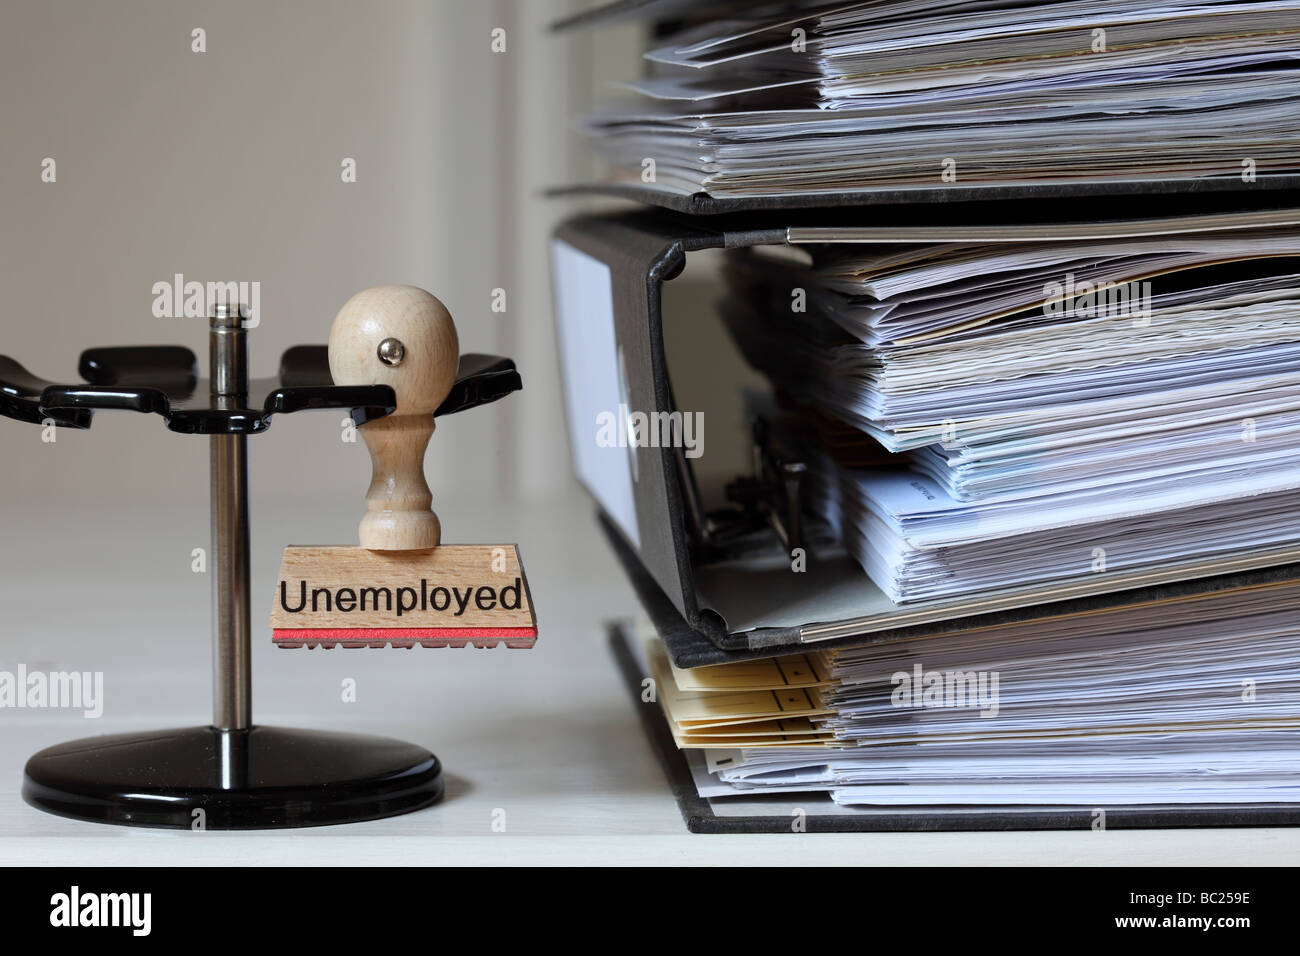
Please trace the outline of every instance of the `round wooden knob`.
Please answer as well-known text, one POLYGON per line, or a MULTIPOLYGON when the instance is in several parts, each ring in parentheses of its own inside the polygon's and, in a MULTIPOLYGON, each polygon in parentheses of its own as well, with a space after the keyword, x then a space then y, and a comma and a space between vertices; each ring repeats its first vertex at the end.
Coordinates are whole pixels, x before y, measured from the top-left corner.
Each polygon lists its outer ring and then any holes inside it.
POLYGON ((394 414, 365 424, 360 430, 372 458, 372 479, 366 495, 367 511, 360 524, 360 546, 373 550, 410 550, 434 548, 440 543, 440 523, 431 509, 431 494, 423 473, 424 454, 435 426, 433 413, 450 392, 458 369, 459 347, 455 324, 440 300, 417 287, 396 285, 369 288, 348 299, 334 320, 329 339, 329 363, 334 382, 339 385, 387 384, 395 390, 397 404, 394 414))

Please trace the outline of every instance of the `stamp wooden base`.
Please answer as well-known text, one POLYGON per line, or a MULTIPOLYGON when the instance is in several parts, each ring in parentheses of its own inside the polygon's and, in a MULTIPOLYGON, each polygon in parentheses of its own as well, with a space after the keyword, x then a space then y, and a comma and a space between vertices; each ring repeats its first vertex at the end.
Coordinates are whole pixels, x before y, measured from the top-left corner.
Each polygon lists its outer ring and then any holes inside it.
POLYGON ((285 550, 270 617, 274 643, 284 647, 447 647, 533 647, 538 633, 527 582, 515 545, 443 545, 424 551, 373 551, 358 547, 326 546, 293 546, 285 550))

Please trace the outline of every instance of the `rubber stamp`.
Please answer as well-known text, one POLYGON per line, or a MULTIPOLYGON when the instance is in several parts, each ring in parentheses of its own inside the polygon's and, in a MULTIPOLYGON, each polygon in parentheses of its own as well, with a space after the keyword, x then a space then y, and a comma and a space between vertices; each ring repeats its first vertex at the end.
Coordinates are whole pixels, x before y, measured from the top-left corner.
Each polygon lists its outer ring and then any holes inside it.
POLYGON ((450 545, 441 542, 441 526, 423 470, 424 457, 435 429, 435 412, 449 396, 459 368, 459 346, 454 321, 441 302, 426 291, 410 286, 381 286, 356 294, 342 307, 330 330, 328 359, 333 382, 341 386, 388 385, 397 397, 395 411, 358 427, 372 461, 372 478, 367 490, 357 546, 290 546, 284 554, 270 619, 274 643, 284 647, 465 647, 532 647, 538 632, 519 551, 514 544, 450 545))

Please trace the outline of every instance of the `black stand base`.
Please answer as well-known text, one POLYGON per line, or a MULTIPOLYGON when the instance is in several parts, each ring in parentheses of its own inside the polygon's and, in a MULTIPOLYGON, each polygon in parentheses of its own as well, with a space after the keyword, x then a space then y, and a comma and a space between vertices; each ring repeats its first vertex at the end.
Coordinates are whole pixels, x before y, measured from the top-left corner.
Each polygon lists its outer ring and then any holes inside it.
POLYGON ((383 737, 268 727, 222 733, 211 726, 87 738, 58 745, 35 754, 26 765, 22 795, 31 806, 66 817, 131 826, 215 830, 305 827, 376 819, 413 811, 434 803, 444 794, 441 767, 435 755, 415 745, 383 737))

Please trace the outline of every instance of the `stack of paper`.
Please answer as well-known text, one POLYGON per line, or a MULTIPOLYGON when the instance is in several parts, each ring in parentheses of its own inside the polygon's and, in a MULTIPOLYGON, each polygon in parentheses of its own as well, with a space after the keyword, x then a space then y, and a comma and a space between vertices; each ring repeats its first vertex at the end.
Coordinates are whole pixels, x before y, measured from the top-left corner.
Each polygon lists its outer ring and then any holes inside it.
POLYGON ((604 110, 586 120, 598 149, 611 160, 613 176, 671 192, 741 197, 971 185, 1138 181, 1292 172, 1300 168, 1300 86, 1300 1, 1233 2, 1219 0, 1043 2, 915 0, 805 1, 725 19, 707 18, 647 53, 652 75, 632 85, 640 101, 604 110))
MULTIPOLYGON (((823 652, 811 658, 827 678, 811 725, 829 738, 815 745, 753 746, 743 741, 704 749, 679 730, 667 697, 664 708, 681 749, 698 752, 690 759, 702 794, 713 796, 825 790, 841 805, 1079 805, 1300 802, 1300 784, 1295 775, 1295 739, 1300 727, 1300 624, 1294 612, 1300 585, 1289 584, 1092 614, 823 652)), ((698 682, 737 695, 752 686, 749 680, 774 661, 701 667, 698 682)))
POLYGON ((661 645, 654 641, 649 647, 650 663, 656 685, 655 694, 662 705, 679 748, 706 749, 745 747, 782 747, 828 743, 834 739, 830 731, 817 727, 813 720, 833 714, 822 697, 831 684, 826 663, 821 655, 813 654, 692 670, 681 669, 671 664, 661 645))
POLYGON ((1149 568, 1183 560, 1277 550, 1300 541, 1300 284, 1300 237, 1264 231, 1067 242, 814 247, 810 264, 770 261, 750 252, 731 255, 723 315, 746 358, 796 403, 831 413, 860 430, 862 442, 899 453, 894 467, 844 468, 845 448, 809 448, 817 505, 876 584, 897 603, 943 597, 1112 570, 1149 568))

